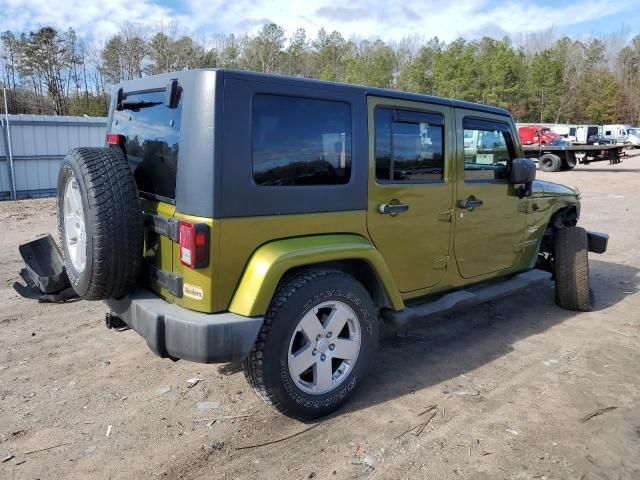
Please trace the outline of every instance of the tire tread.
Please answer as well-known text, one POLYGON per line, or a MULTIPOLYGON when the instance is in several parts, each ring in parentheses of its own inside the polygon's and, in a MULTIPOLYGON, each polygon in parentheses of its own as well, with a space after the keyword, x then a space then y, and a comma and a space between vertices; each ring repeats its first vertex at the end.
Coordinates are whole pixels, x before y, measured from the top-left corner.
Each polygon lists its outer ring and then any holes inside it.
POLYGON ((556 303, 563 308, 575 311, 591 311, 592 307, 589 286, 588 241, 586 230, 580 227, 565 227, 556 231, 554 261, 555 261, 556 303))
POLYGON ((287 414, 287 409, 279 402, 275 393, 266 383, 264 379, 262 360, 264 353, 265 341, 273 326, 273 322, 279 311, 289 299, 293 295, 306 284, 318 278, 331 274, 336 274, 352 279, 352 277, 340 270, 324 268, 312 268, 292 275, 282 280, 270 304, 261 329, 250 355, 243 361, 243 369, 246 380, 259 398, 283 414, 287 414))
MULTIPOLYGON (((127 161, 122 153, 112 148, 100 148, 78 147, 67 153, 79 167, 86 191, 89 210, 84 221, 91 222, 93 233, 93 247, 91 276, 87 290, 82 296, 85 300, 101 300, 111 298, 121 298, 135 289, 142 261, 143 249, 143 221, 138 189, 127 161)), ((59 220, 59 233, 63 245, 64 239, 61 223, 59 220)))

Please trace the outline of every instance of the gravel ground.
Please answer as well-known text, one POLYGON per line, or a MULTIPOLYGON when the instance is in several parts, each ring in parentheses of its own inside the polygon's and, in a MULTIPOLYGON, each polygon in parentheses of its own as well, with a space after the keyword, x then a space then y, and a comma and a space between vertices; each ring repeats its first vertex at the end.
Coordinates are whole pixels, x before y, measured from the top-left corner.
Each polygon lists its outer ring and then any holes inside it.
POLYGON ((607 254, 591 257, 591 278, 595 296, 595 311, 580 314, 556 308, 552 285, 544 285, 468 311, 439 317, 427 327, 384 338, 370 376, 347 407, 318 424, 298 422, 277 414, 259 401, 249 389, 237 364, 203 365, 181 361, 176 363, 155 357, 138 334, 104 329, 104 305, 79 301, 55 305, 22 299, 11 289, 21 265, 17 244, 55 230, 55 203, 52 199, 0 203, 0 479, 68 478, 284 478, 605 479, 640 479, 640 292, 640 253, 637 196, 640 185, 640 155, 616 165, 600 163, 561 173, 540 173, 538 177, 578 187, 583 195, 582 226, 612 234, 607 254), (203 379, 192 386, 186 380, 203 379))

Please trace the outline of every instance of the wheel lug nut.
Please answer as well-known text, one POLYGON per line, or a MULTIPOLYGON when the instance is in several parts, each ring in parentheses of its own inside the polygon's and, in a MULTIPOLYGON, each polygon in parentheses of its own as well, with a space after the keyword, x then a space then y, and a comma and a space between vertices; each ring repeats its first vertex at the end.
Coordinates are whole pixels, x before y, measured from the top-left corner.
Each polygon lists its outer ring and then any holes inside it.
POLYGON ((326 356, 327 355, 323 354, 321 356, 321 361, 325 361, 326 360, 326 356))
POLYGON ((329 348, 332 352, 335 348, 335 344, 330 344, 329 347, 329 348))
POLYGON ((326 336, 326 338, 331 338, 332 334, 332 332, 328 332, 326 336))
POLYGON ((312 354, 314 357, 317 353, 317 350, 315 349, 313 349, 312 354))
POLYGON ((321 339, 321 335, 317 335, 316 340, 317 341, 319 341, 321 339))

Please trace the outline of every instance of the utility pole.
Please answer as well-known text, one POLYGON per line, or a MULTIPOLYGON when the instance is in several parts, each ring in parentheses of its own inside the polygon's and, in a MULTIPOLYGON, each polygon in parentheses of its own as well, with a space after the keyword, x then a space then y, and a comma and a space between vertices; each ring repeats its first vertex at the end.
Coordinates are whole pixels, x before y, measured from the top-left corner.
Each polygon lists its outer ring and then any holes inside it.
POLYGON ((6 128, 6 146, 10 177, 11 189, 11 195, 13 200, 17 199, 14 168, 12 152, 11 140, 9 119, 7 101, 7 97, 6 88, 3 88, 4 106, 5 110, 6 128))

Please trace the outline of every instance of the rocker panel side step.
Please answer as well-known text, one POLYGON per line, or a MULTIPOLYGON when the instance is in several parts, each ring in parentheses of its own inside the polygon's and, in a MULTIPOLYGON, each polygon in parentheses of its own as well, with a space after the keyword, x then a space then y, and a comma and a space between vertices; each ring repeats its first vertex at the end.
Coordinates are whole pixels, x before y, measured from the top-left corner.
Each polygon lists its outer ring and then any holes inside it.
POLYGON ((472 287, 468 289, 455 291, 444 295, 435 300, 427 301, 417 305, 409 306, 400 311, 396 311, 389 309, 383 309, 381 313, 383 320, 387 323, 398 326, 403 326, 415 321, 423 319, 432 315, 448 312, 453 310, 482 303, 508 295, 531 286, 551 279, 551 273, 535 269, 523 273, 517 274, 502 281, 472 287))

